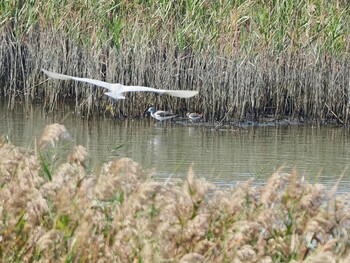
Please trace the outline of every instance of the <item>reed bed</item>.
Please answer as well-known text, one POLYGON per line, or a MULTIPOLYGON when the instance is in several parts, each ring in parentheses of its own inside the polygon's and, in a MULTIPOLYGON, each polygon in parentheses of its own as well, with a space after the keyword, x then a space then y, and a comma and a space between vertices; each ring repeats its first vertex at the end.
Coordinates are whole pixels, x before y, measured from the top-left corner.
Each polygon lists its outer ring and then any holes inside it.
POLYGON ((165 109, 170 109, 184 116, 187 111, 196 111, 204 114, 206 120, 239 120, 267 115, 279 118, 285 116, 322 121, 332 119, 345 124, 349 123, 349 44, 350 16, 347 1, 312 0, 308 1, 260 1, 256 0, 236 1, 206 1, 200 0, 152 1, 74 1, 64 2, 35 0, 37 1, 6 1, 0 4, 0 96, 6 97, 10 108, 15 101, 20 100, 29 103, 38 100, 49 110, 57 109, 61 103, 75 103, 76 111, 88 116, 103 113, 110 104, 110 100, 103 95, 102 89, 72 82, 47 81, 39 68, 44 68, 70 75, 93 78, 130 85, 135 84, 161 88, 198 90, 200 95, 188 100, 157 96, 153 94, 129 94, 125 102, 118 102, 113 105, 113 117, 140 116, 151 105, 165 109))
POLYGON ((337 184, 331 189, 326 189, 323 185, 300 181, 295 171, 288 173, 282 169, 273 174, 264 187, 252 187, 249 181, 232 189, 220 189, 203 179, 197 178, 191 166, 185 180, 157 181, 137 163, 127 158, 116 159, 104 164, 99 171, 89 167, 89 155, 83 146, 73 144, 65 127, 57 123, 46 127, 34 150, 16 147, 2 139, 0 144, 0 257, 2 262, 190 262, 349 262, 349 230, 350 204, 348 194, 337 195, 337 184), (66 156, 62 148, 71 150, 66 156))

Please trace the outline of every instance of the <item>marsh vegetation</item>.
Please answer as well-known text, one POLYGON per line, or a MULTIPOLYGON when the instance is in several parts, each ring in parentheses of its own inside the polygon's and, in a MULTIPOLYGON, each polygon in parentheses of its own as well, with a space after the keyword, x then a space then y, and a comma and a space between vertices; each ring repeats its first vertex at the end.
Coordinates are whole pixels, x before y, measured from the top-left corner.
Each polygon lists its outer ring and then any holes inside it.
POLYGON ((337 183, 330 190, 319 184, 311 184, 298 178, 296 171, 288 172, 281 169, 272 175, 264 187, 252 187, 249 181, 231 189, 218 189, 212 184, 195 176, 195 171, 190 167, 185 180, 154 181, 150 172, 144 171, 139 164, 127 158, 110 160, 97 170, 89 165, 89 154, 83 146, 71 144, 69 133, 63 125, 53 124, 46 127, 42 136, 33 149, 17 147, 7 142, 5 137, 0 142, 0 255, 2 262, 36 261, 45 262, 109 261, 124 262, 293 262, 305 260, 309 262, 347 262, 349 258, 349 198, 347 194, 337 195, 337 183))
POLYGON ((317 120, 333 119, 340 123, 349 124, 349 42, 349 9, 346 1, 313 0, 309 1, 259 1, 255 0, 237 1, 212 1, 192 0, 170 1, 72 1, 38 0, 34 1, 3 1, 0 5, 0 96, 6 98, 10 108, 16 99, 29 104, 38 99, 49 110, 56 109, 60 103, 74 103, 77 111, 85 115, 102 114, 111 102, 102 96, 102 90, 73 82, 46 81, 39 68, 44 68, 65 74, 122 83, 162 88, 199 90, 200 95, 189 100, 160 97, 153 94, 129 94, 126 101, 113 104, 115 117, 140 115, 151 105, 165 110, 170 109, 183 116, 188 110, 204 114, 206 120, 239 120, 267 115, 277 118, 284 116, 317 120))

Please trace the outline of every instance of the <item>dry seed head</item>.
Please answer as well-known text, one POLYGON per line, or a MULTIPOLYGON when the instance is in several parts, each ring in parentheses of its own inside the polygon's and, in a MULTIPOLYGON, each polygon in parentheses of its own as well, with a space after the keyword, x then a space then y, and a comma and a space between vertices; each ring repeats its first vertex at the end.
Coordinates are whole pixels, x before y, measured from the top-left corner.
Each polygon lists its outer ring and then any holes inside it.
POLYGON ((261 231, 258 236, 258 239, 256 243, 256 247, 258 256, 264 256, 266 252, 267 246, 267 239, 266 239, 263 231, 261 231))
MULTIPOLYGON (((0 169, 1 173, 0 180, 0 185, 12 180, 14 176, 21 177, 18 173, 25 171, 26 174, 35 174, 39 168, 39 163, 35 156, 28 152, 26 149, 13 146, 14 145, 4 144, 0 149, 0 169)), ((34 177, 34 184, 36 180, 40 180, 40 178, 34 177)))
POLYGON ((256 255, 256 253, 251 245, 245 245, 238 249, 237 251, 237 255, 239 259, 243 262, 251 262, 255 261, 256 255))
POLYGON ((193 251, 197 251, 199 253, 203 255, 207 254, 211 254, 207 252, 210 251, 217 249, 216 248, 217 244, 213 241, 211 241, 206 238, 201 240, 196 243, 193 249, 193 251))
POLYGON ((32 192, 32 194, 27 203, 27 208, 26 210, 28 214, 28 217, 27 222, 34 226, 39 224, 41 219, 44 214, 48 212, 49 208, 48 210, 47 200, 42 197, 41 193, 37 190, 32 192))
POLYGON ((129 158, 120 158, 122 159, 117 159, 112 162, 109 168, 109 172, 115 175, 122 174, 125 176, 132 175, 138 176, 141 178, 142 178, 144 174, 140 165, 129 158))
POLYGON ((323 185, 319 184, 312 185, 308 184, 305 188, 305 190, 304 194, 299 203, 299 204, 303 210, 306 210, 311 213, 314 214, 316 213, 318 208, 321 206, 325 199, 325 188, 323 185))
POLYGON ((26 217, 28 221, 28 227, 31 223, 35 224, 42 214, 47 211, 46 201, 42 197, 38 189, 44 180, 38 176, 37 171, 38 167, 35 163, 35 159, 32 155, 28 156, 22 155, 23 160, 16 164, 16 168, 11 181, 6 184, 6 188, 0 190, 0 197, 4 200, 1 200, 3 209, 7 214, 11 215, 10 219, 15 219, 18 215, 24 211, 27 212, 26 217))
POLYGON ((207 193, 215 189, 215 185, 207 182, 207 181, 201 178, 201 179, 196 178, 193 169, 193 163, 192 163, 189 169, 187 176, 187 180, 184 184, 184 191, 188 196, 188 198, 191 198, 194 202, 198 202, 202 201, 207 193))
POLYGON ((50 258, 53 259, 53 258, 58 251, 56 250, 62 248, 63 250, 63 240, 64 234, 61 230, 52 229, 47 232, 42 236, 39 238, 36 244, 39 252, 44 254, 42 255, 44 255, 46 259, 50 260, 50 258))
POLYGON ((277 213, 276 209, 270 208, 266 209, 264 209, 257 215, 256 220, 256 221, 267 229, 270 228, 274 228, 275 225, 277 221, 276 218, 278 218, 278 214, 277 216, 276 211, 277 213))
POLYGON ((84 220, 80 225, 76 228, 74 237, 75 239, 70 246, 72 247, 76 246, 76 251, 80 253, 76 256, 81 259, 85 257, 86 258, 88 257, 92 262, 98 259, 107 262, 113 261, 107 259, 110 255, 108 246, 106 245, 106 241, 103 236, 103 235, 95 232, 93 226, 98 222, 84 220))
POLYGON ((309 256, 309 258, 304 262, 311 263, 336 263, 335 255, 333 255, 333 253, 329 251, 325 251, 327 252, 316 252, 309 256))
POLYGON ((326 229, 325 226, 327 224, 323 218, 319 215, 318 217, 311 220, 306 226, 303 234, 304 238, 307 243, 307 244, 311 244, 316 240, 323 244, 328 237, 328 233, 327 235, 329 229, 326 229))
POLYGON ((159 260, 155 260, 156 255, 157 257, 157 251, 160 249, 155 246, 158 245, 154 242, 150 242, 149 239, 142 244, 143 245, 142 250, 142 258, 144 261, 145 262, 155 262, 159 260))
POLYGON ((327 193, 328 200, 329 199, 331 200, 334 199, 335 194, 341 181, 345 174, 345 171, 340 177, 336 183, 327 193))
POLYGON ((44 230, 41 226, 36 226, 32 229, 31 233, 30 237, 29 235, 28 243, 32 245, 36 245, 37 241, 43 236, 44 236, 46 232, 45 228, 44 230))
POLYGON ((267 184, 263 189, 260 196, 260 201, 265 207, 269 207, 274 205, 275 201, 280 199, 281 191, 285 186, 288 180, 288 174, 282 173, 280 168, 279 170, 272 175, 268 180, 267 184))
POLYGON ((273 263, 273 261, 271 257, 270 256, 266 256, 260 259, 259 260, 260 263, 273 263))
POLYGON ((251 200, 252 195, 250 193, 249 187, 250 181, 245 184, 240 185, 234 190, 229 192, 229 203, 227 207, 225 207, 225 212, 230 215, 234 215, 238 213, 243 209, 246 208, 247 198, 247 196, 250 202, 251 200))
POLYGON ((294 200, 299 199, 305 192, 309 192, 307 191, 305 191, 305 185, 308 185, 303 183, 298 179, 298 177, 297 173, 295 169, 293 169, 291 174, 289 177, 289 184, 287 187, 286 191, 288 195, 289 199, 294 200))
POLYGON ((211 215, 211 216, 214 220, 219 218, 221 215, 223 211, 231 211, 228 213, 232 214, 231 210, 232 204, 230 198, 232 194, 229 191, 225 190, 221 190, 219 191, 215 191, 208 200, 208 204, 207 205, 208 211, 211 215))
POLYGON ((80 181, 80 186, 77 192, 77 196, 79 199, 81 204, 82 203, 87 203, 83 206, 93 205, 91 204, 86 204, 90 202, 91 202, 91 197, 93 193, 93 188, 95 185, 95 179, 93 175, 89 175, 89 177, 86 177, 80 181))
POLYGON ((199 214, 194 218, 193 219, 188 221, 183 232, 183 237, 184 241, 186 241, 190 243, 191 247, 195 246, 196 243, 202 239, 204 239, 208 229, 209 225, 207 216, 203 214, 199 214))
POLYGON ((137 211, 146 209, 148 205, 150 205, 155 202, 154 201, 155 196, 159 193, 162 186, 163 185, 159 182, 155 182, 149 181, 151 182, 145 182, 140 185, 132 195, 128 197, 128 202, 126 206, 123 206, 123 213, 129 214, 136 213, 137 211))
POLYGON ((82 210, 78 210, 75 198, 74 191, 68 188, 63 188, 58 191, 54 197, 53 202, 54 205, 57 210, 57 213, 62 214, 69 215, 71 221, 77 219, 75 220, 79 220, 80 214, 78 213, 82 210))
POLYGON ((68 158, 69 162, 74 163, 78 165, 83 166, 85 169, 86 167, 86 163, 88 156, 88 154, 86 148, 82 146, 78 145, 76 146, 74 146, 74 151, 68 158))
POLYGON ((204 256, 197 253, 187 253, 189 254, 185 254, 179 261, 179 263, 205 263, 206 261, 204 256))
POLYGON ((195 177, 193 169, 193 163, 192 163, 189 168, 189 170, 187 176, 187 181, 189 185, 193 185, 194 181, 194 177, 195 177))
POLYGON ((232 233, 232 240, 236 245, 240 246, 248 240, 250 239, 258 233, 259 233, 260 228, 260 224, 251 221, 245 220, 241 220, 236 222, 229 228, 230 233, 232 233))
POLYGON ((341 196, 337 197, 334 201, 337 205, 336 204, 337 210, 337 216, 339 219, 339 226, 342 227, 349 229, 350 227, 350 208, 349 206, 350 194, 342 194, 341 196))
POLYGON ((337 238, 332 238, 334 239, 327 240, 327 242, 320 247, 320 249, 323 253, 324 252, 328 251, 333 253, 334 252, 336 247, 339 246, 340 242, 341 241, 337 238))
POLYGON ((338 262, 341 263, 349 263, 350 261, 350 253, 348 253, 346 257, 345 255, 345 258, 339 260, 338 262))
POLYGON ((46 126, 42 135, 42 136, 39 141, 39 148, 48 147, 54 147, 59 140, 60 139, 69 139, 70 135, 66 129, 64 125, 61 125, 57 123, 46 126))
POLYGON ((52 197, 63 188, 70 188, 75 189, 76 187, 76 181, 79 180, 75 167, 68 163, 64 163, 57 169, 52 177, 52 181, 50 181, 43 185, 41 190, 43 194, 46 198, 50 196, 52 197))
POLYGON ((123 158, 119 159, 116 159, 108 163, 102 167, 102 171, 97 181, 94 191, 96 195, 99 199, 108 199, 112 198, 117 192, 122 193, 127 196, 135 191, 135 190, 146 178, 144 173, 140 165, 129 158, 123 158))

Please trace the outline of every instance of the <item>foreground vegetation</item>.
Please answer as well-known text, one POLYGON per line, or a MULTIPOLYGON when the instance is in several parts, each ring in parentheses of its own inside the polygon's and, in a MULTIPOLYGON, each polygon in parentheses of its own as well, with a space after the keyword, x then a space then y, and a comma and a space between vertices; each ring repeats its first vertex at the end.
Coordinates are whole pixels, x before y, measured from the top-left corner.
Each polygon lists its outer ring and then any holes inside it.
POLYGON ((337 262, 348 262, 350 258, 349 251, 349 223, 350 211, 348 195, 336 195, 336 186, 327 191, 322 185, 299 181, 295 170, 290 175, 281 170, 272 175, 265 186, 261 188, 252 187, 249 182, 232 189, 217 189, 214 185, 196 177, 191 167, 185 181, 157 182, 137 164, 128 158, 116 159, 107 163, 97 172, 89 167, 88 154, 83 146, 71 145, 68 132, 63 125, 55 124, 47 126, 34 151, 17 147, 6 142, 4 137, 0 143, 0 256, 2 262, 64 262, 245 262, 337 262))
POLYGON ((244 0, 240 1, 214 1, 192 0, 168 1, 111 1, 79 1, 34 0, 30 1, 1 1, 0 9, 0 96, 7 97, 11 108, 15 99, 28 103, 37 100, 44 101, 46 109, 57 109, 61 102, 74 102, 78 111, 85 115, 102 114, 111 102, 102 95, 102 90, 71 82, 46 81, 39 68, 44 68, 71 75, 93 78, 126 84, 136 84, 162 88, 187 89, 199 90, 200 95, 188 101, 149 94, 133 94, 128 96, 126 103, 120 102, 113 106, 113 117, 141 115, 151 104, 163 109, 170 109, 184 116, 186 111, 196 111, 204 114, 206 120, 238 120, 270 114, 275 117, 288 116, 318 120, 334 119, 347 125, 350 121, 349 56, 350 15, 347 1, 329 1, 325 0, 297 1, 292 0, 274 1, 244 0))

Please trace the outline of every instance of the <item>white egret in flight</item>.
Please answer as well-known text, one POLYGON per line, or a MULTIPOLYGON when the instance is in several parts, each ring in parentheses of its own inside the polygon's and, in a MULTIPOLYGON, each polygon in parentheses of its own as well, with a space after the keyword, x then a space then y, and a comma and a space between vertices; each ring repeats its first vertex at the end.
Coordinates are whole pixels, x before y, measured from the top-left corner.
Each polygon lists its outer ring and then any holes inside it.
POLYGON ((43 69, 42 70, 45 74, 52 78, 64 80, 73 80, 92 84, 106 88, 109 91, 104 93, 106 95, 116 100, 121 99, 125 99, 124 92, 152 92, 160 94, 165 94, 176 97, 183 98, 189 98, 194 96, 198 94, 198 91, 188 90, 169 90, 159 89, 141 86, 128 86, 117 83, 110 83, 98 80, 86 78, 82 78, 70 76, 53 72, 43 69))

